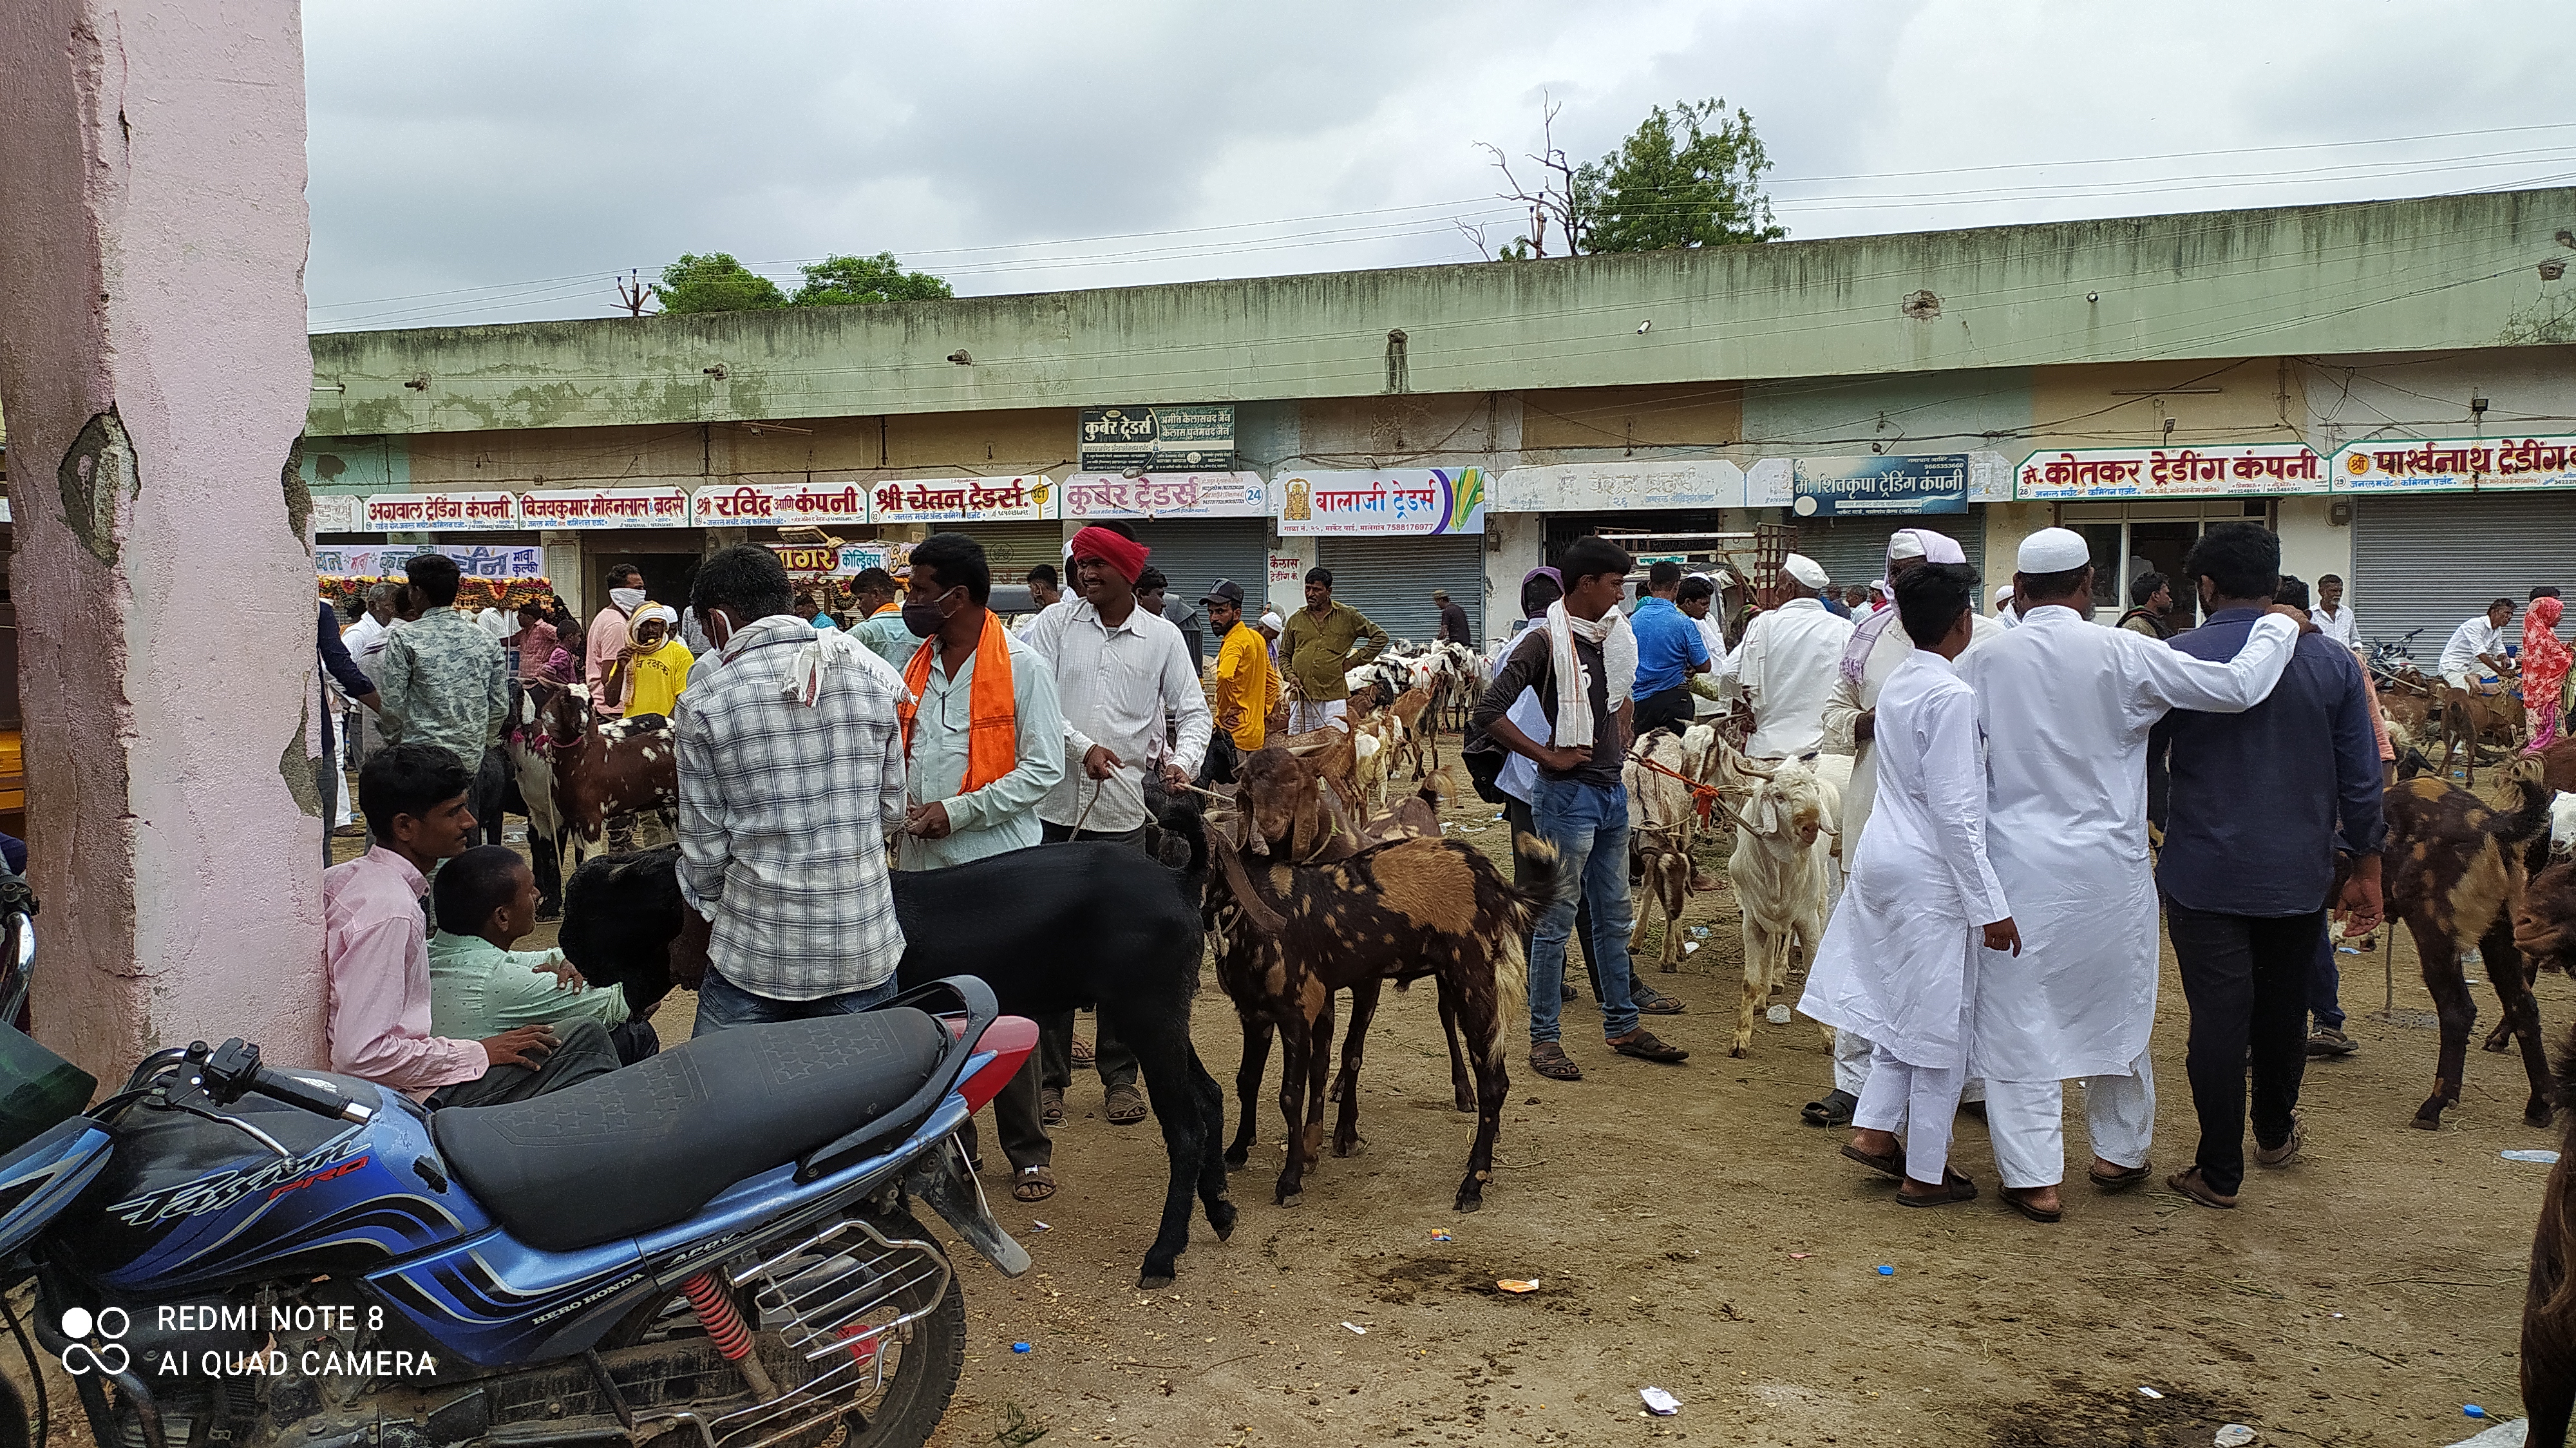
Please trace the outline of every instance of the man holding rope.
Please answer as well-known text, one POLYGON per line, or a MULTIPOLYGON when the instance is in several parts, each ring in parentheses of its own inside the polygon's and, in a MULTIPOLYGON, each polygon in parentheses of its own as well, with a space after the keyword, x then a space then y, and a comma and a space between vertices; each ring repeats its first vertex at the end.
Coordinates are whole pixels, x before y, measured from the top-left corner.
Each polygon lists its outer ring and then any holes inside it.
MULTIPOLYGON (((1143 796, 1144 772, 1152 766, 1169 786, 1188 785, 1204 756, 1211 736, 1211 715, 1186 646, 1174 624, 1137 606, 1136 586, 1150 549, 1111 529, 1094 524, 1076 533, 1070 550, 1080 601, 1045 611, 1030 628, 1024 642, 1049 664, 1057 684, 1070 769, 1037 805, 1044 841, 1103 840, 1141 845, 1148 813, 1143 796), (1167 712, 1176 737, 1166 738, 1167 712)), ((1118 1043, 1102 1022, 1094 1060, 1107 1091, 1106 1115, 1113 1125, 1134 1125, 1148 1114, 1134 1055, 1118 1043)), ((1042 1022, 1046 1075, 1051 1082, 1069 1083, 1072 1022, 1068 1013, 1042 1022)), ((1060 1112, 1061 1084, 1051 1086, 1050 1115, 1060 1112)))

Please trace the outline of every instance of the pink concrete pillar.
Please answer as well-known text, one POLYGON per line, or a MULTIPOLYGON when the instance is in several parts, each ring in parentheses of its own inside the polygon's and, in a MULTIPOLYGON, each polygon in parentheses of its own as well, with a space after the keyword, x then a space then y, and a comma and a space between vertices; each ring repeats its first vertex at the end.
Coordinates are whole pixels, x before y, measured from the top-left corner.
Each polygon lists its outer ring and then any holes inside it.
POLYGON ((39 1037, 113 1085, 140 1054, 164 1044, 243 1034, 283 1063, 322 1061, 318 823, 302 723, 313 701, 315 592, 291 458, 310 394, 301 274, 307 247, 302 66, 297 0, 5 0, 0 10, 0 405, 7 410, 32 877, 43 905, 34 1007, 39 1037))

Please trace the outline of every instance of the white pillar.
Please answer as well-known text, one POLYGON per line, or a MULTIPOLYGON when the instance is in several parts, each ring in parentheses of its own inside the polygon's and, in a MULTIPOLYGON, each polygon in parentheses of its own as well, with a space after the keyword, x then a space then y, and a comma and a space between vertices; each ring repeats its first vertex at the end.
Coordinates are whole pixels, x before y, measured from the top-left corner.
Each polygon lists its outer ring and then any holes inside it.
POLYGON ((289 1064, 323 1060, 318 809, 303 720, 314 707, 316 595, 292 450, 306 416, 310 375, 301 276, 307 245, 301 28, 295 0, 8 0, 0 14, 0 393, 11 435, 31 869, 43 907, 34 1011, 39 1036, 113 1086, 141 1053, 164 1044, 241 1034, 289 1064))

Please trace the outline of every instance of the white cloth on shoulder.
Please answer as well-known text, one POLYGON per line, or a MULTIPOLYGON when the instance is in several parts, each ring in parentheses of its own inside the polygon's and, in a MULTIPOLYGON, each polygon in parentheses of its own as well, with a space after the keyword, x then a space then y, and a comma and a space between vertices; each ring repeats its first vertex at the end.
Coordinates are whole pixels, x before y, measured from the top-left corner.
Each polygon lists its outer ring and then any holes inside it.
POLYGON ((1613 607, 1592 621, 1571 617, 1561 598, 1550 605, 1546 616, 1558 699, 1552 743, 1559 748, 1590 748, 1599 725, 1593 718, 1584 677, 1572 642, 1577 636, 1601 649, 1605 674, 1605 707, 1613 712, 1632 695, 1639 648, 1625 613, 1613 607))

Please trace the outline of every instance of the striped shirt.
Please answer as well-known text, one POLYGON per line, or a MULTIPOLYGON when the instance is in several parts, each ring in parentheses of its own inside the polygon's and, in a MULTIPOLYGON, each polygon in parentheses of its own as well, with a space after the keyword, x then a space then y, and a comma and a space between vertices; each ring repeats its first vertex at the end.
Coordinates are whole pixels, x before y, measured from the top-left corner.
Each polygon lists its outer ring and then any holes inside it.
POLYGON ((812 1000, 875 987, 893 974, 905 945, 887 879, 885 832, 904 820, 904 758, 896 705, 904 693, 900 678, 841 631, 819 633, 802 618, 783 614, 762 618, 734 634, 718 672, 701 678, 678 701, 673 717, 679 776, 680 885, 689 904, 713 923, 709 962, 731 983, 758 995, 783 1000, 812 1000), (793 663, 807 644, 823 648, 830 661, 810 708, 785 692, 793 663))

